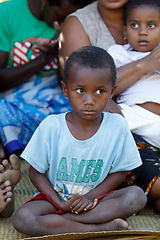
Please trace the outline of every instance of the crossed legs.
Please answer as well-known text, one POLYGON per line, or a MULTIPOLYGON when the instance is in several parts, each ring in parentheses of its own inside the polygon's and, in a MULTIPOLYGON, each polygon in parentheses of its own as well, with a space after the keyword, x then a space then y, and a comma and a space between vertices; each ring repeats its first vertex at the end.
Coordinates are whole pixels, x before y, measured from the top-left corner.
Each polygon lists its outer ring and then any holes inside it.
POLYGON ((16 229, 20 232, 34 236, 65 233, 80 232, 91 232, 115 230, 129 230, 130 228, 128 224, 124 219, 137 212, 144 208, 147 200, 145 194, 140 188, 136 187, 128 187, 114 192, 100 200, 98 204, 95 208, 90 211, 81 213, 78 215, 70 213, 66 213, 62 215, 55 215, 56 209, 50 202, 43 200, 33 201, 29 202, 24 205, 17 211, 13 217, 13 224, 16 229))

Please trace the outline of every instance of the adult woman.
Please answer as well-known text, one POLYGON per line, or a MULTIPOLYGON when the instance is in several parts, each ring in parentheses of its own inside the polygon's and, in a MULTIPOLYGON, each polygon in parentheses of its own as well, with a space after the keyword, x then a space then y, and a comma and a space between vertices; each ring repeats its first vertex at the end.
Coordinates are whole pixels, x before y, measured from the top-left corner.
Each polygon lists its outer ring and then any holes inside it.
POLYGON ((53 26, 53 22, 62 23, 67 15, 81 7, 86 6, 92 0, 81 0, 77 1, 73 0, 25 0, 14 0, 2 2, 0 8, 0 33, 1 31, 0 40, 0 107, 1 111, 0 120, 0 162, 5 156, 4 146, 7 153, 20 153, 28 142, 34 131, 41 121, 47 116, 52 113, 57 113, 65 111, 70 108, 68 102, 63 96, 62 90, 58 83, 57 76, 57 70, 58 66, 56 57, 58 48, 57 41, 50 41, 55 37, 56 31, 53 26))
MULTIPOLYGON (((62 73, 67 58, 73 51, 80 47, 87 45, 93 45, 101 47, 107 50, 109 46, 115 43, 121 44, 125 44, 123 33, 123 23, 122 19, 124 6, 129 0, 119 0, 115 1, 105 0, 98 0, 98 1, 71 15, 66 19, 60 38, 60 56, 59 58, 61 70, 62 73)), ((139 146, 143 145, 144 149, 140 149, 140 153, 144 164, 135 172, 138 176, 136 180, 136 184, 142 187, 144 191, 148 194, 148 198, 152 199, 155 208, 160 212, 160 174, 158 165, 160 156, 157 150, 153 151, 152 152, 153 148, 146 143, 143 139, 136 135, 134 135, 136 142, 141 143, 139 146), (150 161, 148 165, 148 157, 150 161), (150 167, 152 164, 152 172, 150 167), (147 179, 146 176, 150 176, 147 179)), ((125 66, 121 67, 117 70, 117 88, 114 95, 117 95, 122 92, 127 88, 137 81, 146 73, 154 70, 158 68, 160 64, 160 53, 156 53, 153 51, 150 55, 140 60, 130 63, 125 66)), ((108 105, 107 107, 109 111, 115 112, 115 109, 109 107, 108 105)), ((114 101, 110 101, 110 103, 114 101)))

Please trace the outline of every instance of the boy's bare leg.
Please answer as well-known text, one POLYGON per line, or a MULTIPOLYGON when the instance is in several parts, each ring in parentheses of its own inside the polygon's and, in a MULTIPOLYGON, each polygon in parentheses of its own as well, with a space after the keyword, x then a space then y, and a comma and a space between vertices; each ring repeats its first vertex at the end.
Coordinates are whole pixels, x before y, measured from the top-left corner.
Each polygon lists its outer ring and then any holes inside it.
POLYGON ((63 216, 68 219, 69 219, 83 223, 102 223, 111 221, 114 219, 118 218, 125 219, 137 212, 141 210, 145 207, 147 200, 147 199, 142 189, 138 187, 134 186, 130 187, 124 188, 112 193, 100 200, 96 207, 90 211, 86 212, 83 212, 77 215, 75 214, 68 213, 63 216))
MULTIPOLYGON (((39 200, 37 201, 29 202, 24 205, 17 211, 13 217, 13 224, 16 229, 20 232, 33 236, 37 236, 55 234, 67 233, 88 232, 108 231, 111 230, 129 230, 131 229, 126 221, 119 218, 113 220, 107 223, 95 224, 91 224, 89 223, 85 224, 69 219, 65 219, 65 214, 59 215, 53 214, 56 212, 56 208, 49 202, 44 200, 39 200)), ((70 214, 73 215, 75 214, 70 214)))
POLYGON ((19 181, 21 177, 20 166, 20 161, 18 157, 16 155, 13 154, 9 157, 9 161, 5 159, 5 161, 4 159, 0 165, 0 173, 3 174, 4 180, 4 181, 9 180, 11 183, 12 188, 16 187, 15 186, 19 181))
POLYGON ((46 201, 42 200, 37 201, 29 202, 22 206, 16 213, 13 218, 13 224, 18 231, 27 234, 35 236, 42 235, 55 234, 77 232, 88 232, 92 231, 95 232, 99 231, 120 230, 127 230, 131 229, 126 221, 123 220, 140 210, 145 206, 147 200, 145 194, 140 188, 136 187, 130 187, 123 189, 119 190, 107 196, 100 200, 98 204, 95 208, 90 211, 81 213, 78 215, 70 213, 66 213, 60 216, 55 214, 56 208, 50 203, 46 201))

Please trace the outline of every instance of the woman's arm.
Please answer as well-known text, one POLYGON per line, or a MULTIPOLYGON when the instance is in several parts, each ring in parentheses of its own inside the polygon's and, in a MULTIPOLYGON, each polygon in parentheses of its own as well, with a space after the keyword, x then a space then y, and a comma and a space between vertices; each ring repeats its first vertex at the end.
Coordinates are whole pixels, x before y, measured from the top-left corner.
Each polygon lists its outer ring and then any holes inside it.
POLYGON ((74 51, 81 47, 91 45, 91 44, 87 35, 81 23, 78 19, 78 18, 74 16, 69 16, 64 22, 64 23, 61 34, 60 33, 59 50, 59 61, 61 74, 63 75, 63 72, 66 61, 69 55, 74 51))
POLYGON ((8 58, 9 53, 1 51, 0 52, 0 91, 4 91, 9 89, 20 85, 28 79, 35 74, 47 64, 51 62, 55 56, 56 58, 58 54, 58 40, 56 40, 51 43, 44 43, 43 45, 39 44, 36 45, 37 47, 41 52, 41 53, 38 57, 33 60, 31 60, 25 64, 15 67, 7 68, 7 64, 8 58))

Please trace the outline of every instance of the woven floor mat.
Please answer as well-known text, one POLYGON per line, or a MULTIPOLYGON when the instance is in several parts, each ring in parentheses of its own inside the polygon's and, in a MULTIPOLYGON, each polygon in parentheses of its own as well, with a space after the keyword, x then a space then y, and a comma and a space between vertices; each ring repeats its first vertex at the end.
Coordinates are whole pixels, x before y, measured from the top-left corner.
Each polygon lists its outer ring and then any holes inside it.
MULTIPOLYGON (((27 235, 17 232, 14 228, 12 224, 12 217, 5 219, 0 219, 0 240, 28 239, 28 240, 32 239, 57 240, 63 239, 67 240, 86 239, 108 239, 106 240, 113 239, 143 239, 155 239, 160 239, 160 234, 159 230, 158 225, 160 221, 160 215, 156 214, 152 206, 148 204, 146 208, 140 212, 137 216, 132 216, 127 219, 127 221, 131 227, 133 231, 125 231, 119 232, 115 231, 111 232, 86 233, 68 234, 61 234, 49 236, 40 237, 36 238, 30 237, 27 235), (146 238, 150 235, 150 238, 146 238)), ((20 182, 16 185, 15 190, 15 211, 25 202, 31 198, 35 192, 33 185, 29 179, 28 172, 29 168, 29 164, 23 160, 21 162, 21 170, 22 176, 20 182)))

